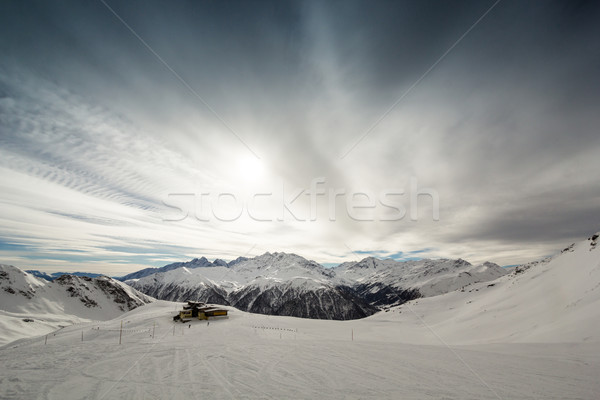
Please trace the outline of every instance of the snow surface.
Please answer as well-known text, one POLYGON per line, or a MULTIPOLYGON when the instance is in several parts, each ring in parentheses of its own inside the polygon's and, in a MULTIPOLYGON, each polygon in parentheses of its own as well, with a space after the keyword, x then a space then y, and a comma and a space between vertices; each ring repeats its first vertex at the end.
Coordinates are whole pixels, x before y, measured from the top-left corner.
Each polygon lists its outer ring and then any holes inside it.
POLYGON ((370 318, 352 321, 324 321, 250 314, 232 309, 228 319, 207 322, 194 320, 187 324, 173 323, 170 318, 182 304, 161 301, 137 309, 111 321, 83 324, 63 329, 50 336, 46 345, 43 338, 20 340, 0 349, 0 398, 5 399, 197 399, 244 399, 267 398, 332 399, 353 398, 393 399, 406 398, 431 399, 594 399, 600 392, 600 359, 597 343, 505 344, 448 347, 435 340, 429 345, 403 344, 402 324, 370 318), (122 344, 118 345, 121 320, 124 328, 122 344))

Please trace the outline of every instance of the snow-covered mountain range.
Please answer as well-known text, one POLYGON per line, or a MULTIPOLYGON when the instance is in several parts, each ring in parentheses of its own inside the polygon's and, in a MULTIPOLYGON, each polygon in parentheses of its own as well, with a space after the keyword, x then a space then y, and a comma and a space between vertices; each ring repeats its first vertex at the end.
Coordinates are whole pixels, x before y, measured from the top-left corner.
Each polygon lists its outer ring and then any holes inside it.
POLYGON ((251 259, 238 259, 230 263, 218 260, 212 263, 205 258, 195 259, 187 263, 170 264, 151 274, 138 279, 129 279, 125 282, 142 292, 159 299, 175 301, 197 300, 226 305, 231 305, 241 310, 272 315, 283 315, 309 318, 346 320, 365 317, 374 313, 383 307, 397 305, 414 298, 437 295, 458 289, 470 284, 495 279, 508 272, 492 262, 475 266, 463 260, 425 260, 401 262, 370 257, 357 262, 345 263, 335 268, 326 268, 315 262, 294 254, 280 253, 267 253, 251 259))
POLYGON ((0 337, 0 343, 13 337, 49 332, 59 327, 90 320, 105 320, 114 318, 123 313, 153 301, 150 297, 117 280, 104 276, 94 278, 64 275, 51 281, 36 277, 14 266, 0 264, 0 323, 0 327, 5 334, 0 337))
POLYGON ((165 272, 183 267, 190 269, 212 266, 232 266, 239 262, 248 260, 248 258, 243 257, 239 257, 233 261, 227 262, 221 259, 215 259, 212 263, 205 257, 200 258, 196 258, 188 262, 177 262, 158 268, 146 268, 124 276, 116 279, 124 281, 135 279, 139 279, 156 273, 165 272))

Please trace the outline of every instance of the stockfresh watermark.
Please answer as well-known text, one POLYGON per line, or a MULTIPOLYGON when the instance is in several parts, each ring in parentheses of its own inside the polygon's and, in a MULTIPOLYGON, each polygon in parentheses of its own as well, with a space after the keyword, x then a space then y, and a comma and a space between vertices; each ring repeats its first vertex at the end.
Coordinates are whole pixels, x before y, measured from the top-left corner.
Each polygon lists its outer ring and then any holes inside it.
POLYGON ((325 220, 333 222, 343 217, 356 221, 399 221, 404 220, 417 221, 421 218, 436 221, 440 220, 440 195, 435 188, 420 186, 416 177, 411 177, 406 187, 384 188, 380 190, 359 190, 328 185, 326 177, 318 177, 311 180, 306 188, 291 188, 282 183, 277 190, 264 190, 252 192, 246 192, 230 190, 199 190, 191 192, 174 192, 166 194, 163 199, 164 209, 162 220, 166 222, 176 222, 192 219, 202 222, 218 221, 223 222, 232 222, 244 219, 260 222, 283 222, 287 221, 310 222, 325 220))

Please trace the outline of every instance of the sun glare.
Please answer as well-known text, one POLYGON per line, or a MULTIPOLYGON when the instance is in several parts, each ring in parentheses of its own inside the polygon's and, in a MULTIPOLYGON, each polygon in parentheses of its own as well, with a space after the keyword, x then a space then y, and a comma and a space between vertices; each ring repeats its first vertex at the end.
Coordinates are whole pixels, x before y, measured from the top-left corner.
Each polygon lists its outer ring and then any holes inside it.
POLYGON ((240 159, 238 163, 238 167, 241 178, 242 177, 246 180, 253 181, 258 179, 262 177, 265 173, 263 164, 261 160, 253 156, 249 156, 240 159))

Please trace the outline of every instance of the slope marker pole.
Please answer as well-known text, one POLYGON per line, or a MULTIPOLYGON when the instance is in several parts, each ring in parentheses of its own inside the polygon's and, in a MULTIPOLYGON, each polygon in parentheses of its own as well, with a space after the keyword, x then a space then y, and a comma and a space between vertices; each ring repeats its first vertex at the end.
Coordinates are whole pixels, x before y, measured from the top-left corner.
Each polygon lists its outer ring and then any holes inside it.
POLYGON ((121 345, 122 339, 122 331, 123 321, 121 321, 120 328, 119 344, 120 345, 121 345))

